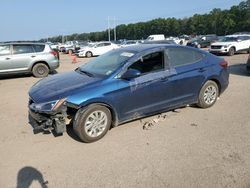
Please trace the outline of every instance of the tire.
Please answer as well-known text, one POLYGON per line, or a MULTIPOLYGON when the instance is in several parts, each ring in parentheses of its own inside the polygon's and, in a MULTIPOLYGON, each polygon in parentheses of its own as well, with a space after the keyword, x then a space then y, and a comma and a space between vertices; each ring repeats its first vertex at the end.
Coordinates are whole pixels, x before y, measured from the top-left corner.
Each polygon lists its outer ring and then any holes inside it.
POLYGON ((197 105, 202 108, 208 108, 214 105, 216 102, 218 98, 219 92, 218 86, 214 81, 208 80, 203 86, 200 91, 197 105))
POLYGON ((231 47, 228 52, 229 57, 230 56, 233 56, 235 53, 235 48, 233 47, 231 47))
POLYGON ((49 69, 47 65, 43 63, 37 63, 37 65, 36 63, 32 69, 32 72, 34 76, 35 77, 40 78, 48 76, 50 70, 49 69))
POLYGON ((82 141, 87 143, 94 142, 104 137, 110 128, 112 120, 112 117, 109 109, 103 106, 99 105, 90 105, 90 106, 84 109, 80 109, 77 113, 74 120, 73 127, 74 131, 82 141), (93 124, 97 121, 99 121, 99 124, 93 124))
POLYGON ((88 53, 87 51, 85 56, 88 58, 92 57, 93 56, 92 52, 88 51, 88 53))

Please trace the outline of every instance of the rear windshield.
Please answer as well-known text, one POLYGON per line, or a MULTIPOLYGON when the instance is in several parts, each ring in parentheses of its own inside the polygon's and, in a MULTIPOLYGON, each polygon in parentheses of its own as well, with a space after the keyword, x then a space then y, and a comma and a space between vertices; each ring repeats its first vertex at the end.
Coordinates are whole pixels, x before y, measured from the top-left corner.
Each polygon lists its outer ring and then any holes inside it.
POLYGON ((35 51, 36 52, 40 52, 44 51, 45 45, 40 44, 42 45, 38 44, 35 44, 37 45, 33 45, 33 47, 35 51))

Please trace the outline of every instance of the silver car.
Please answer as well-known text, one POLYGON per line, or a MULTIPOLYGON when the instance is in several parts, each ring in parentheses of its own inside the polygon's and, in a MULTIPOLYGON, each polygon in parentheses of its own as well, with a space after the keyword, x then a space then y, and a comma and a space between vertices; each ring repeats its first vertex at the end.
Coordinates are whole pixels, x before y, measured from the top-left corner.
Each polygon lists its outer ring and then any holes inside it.
POLYGON ((4 43, 0 44, 0 75, 12 74, 21 73, 32 73, 36 77, 45 77, 52 71, 59 67, 58 53, 52 50, 48 44, 36 43, 26 43, 21 42, 17 43, 4 43))

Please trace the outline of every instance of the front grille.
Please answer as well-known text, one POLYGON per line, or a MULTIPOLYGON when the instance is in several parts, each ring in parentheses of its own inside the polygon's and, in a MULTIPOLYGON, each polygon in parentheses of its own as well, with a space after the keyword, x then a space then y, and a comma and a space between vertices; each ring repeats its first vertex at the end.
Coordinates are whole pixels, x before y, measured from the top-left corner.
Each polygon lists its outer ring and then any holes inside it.
POLYGON ((212 44, 211 49, 221 49, 222 46, 217 45, 213 45, 212 44))

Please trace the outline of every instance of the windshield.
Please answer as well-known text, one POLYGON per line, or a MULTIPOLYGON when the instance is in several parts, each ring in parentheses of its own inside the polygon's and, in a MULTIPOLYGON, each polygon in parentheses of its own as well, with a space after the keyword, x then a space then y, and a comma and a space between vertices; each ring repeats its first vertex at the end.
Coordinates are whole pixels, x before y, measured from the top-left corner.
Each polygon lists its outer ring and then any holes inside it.
POLYGON ((153 37, 149 37, 145 40, 153 40, 153 37))
POLYGON ((80 67, 80 71, 91 74, 92 75, 107 76, 111 74, 116 70, 135 54, 135 52, 131 51, 125 51, 122 49, 118 49, 120 50, 113 50, 98 57, 91 60, 87 63, 85 64, 80 67))
POLYGON ((234 42, 238 40, 238 38, 236 37, 225 37, 220 40, 222 42, 234 42))
POLYGON ((88 44, 88 47, 93 47, 97 44, 88 44))

